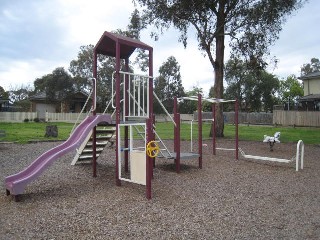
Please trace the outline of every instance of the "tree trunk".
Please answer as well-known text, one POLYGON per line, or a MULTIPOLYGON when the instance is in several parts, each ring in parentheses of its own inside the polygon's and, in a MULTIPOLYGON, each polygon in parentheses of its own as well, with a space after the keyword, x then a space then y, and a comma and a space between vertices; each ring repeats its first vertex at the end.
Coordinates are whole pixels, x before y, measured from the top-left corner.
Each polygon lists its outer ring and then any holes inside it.
MULTIPOLYGON (((215 73, 214 96, 217 98, 223 98, 223 78, 224 56, 224 25, 225 15, 224 11, 225 5, 225 0, 221 0, 220 2, 219 0, 219 6, 217 20, 217 28, 216 30, 218 34, 217 33, 216 42, 216 57, 214 69, 215 73)), ((223 105, 221 104, 217 104, 216 115, 216 136, 218 137, 222 137, 224 136, 223 132, 224 130, 223 111, 223 105)))
POLYGON ((46 130, 45 137, 58 137, 58 130, 57 125, 48 125, 47 127, 46 125, 46 130))

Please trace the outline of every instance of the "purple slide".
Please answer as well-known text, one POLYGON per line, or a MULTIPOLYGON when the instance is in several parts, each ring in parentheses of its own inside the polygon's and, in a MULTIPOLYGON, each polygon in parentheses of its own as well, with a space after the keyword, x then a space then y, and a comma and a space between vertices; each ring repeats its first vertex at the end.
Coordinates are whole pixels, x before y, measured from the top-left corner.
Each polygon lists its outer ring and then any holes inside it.
POLYGON ((16 197, 24 192, 26 185, 36 179, 57 159, 63 155, 75 149, 80 146, 83 141, 94 127, 101 122, 106 122, 111 123, 111 119, 110 115, 98 115, 94 116, 89 116, 84 119, 77 127, 67 140, 63 143, 51 149, 44 153, 31 163, 27 168, 20 172, 16 174, 9 176, 5 178, 5 185, 8 196, 10 194, 16 197))

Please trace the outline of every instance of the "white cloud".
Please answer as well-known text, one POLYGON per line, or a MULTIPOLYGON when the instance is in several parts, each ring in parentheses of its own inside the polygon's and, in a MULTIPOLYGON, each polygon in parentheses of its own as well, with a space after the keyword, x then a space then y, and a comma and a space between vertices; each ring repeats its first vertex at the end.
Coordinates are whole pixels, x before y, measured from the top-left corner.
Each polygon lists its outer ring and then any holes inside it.
MULTIPOLYGON (((63 66, 67 69, 70 61, 76 57, 80 46, 91 44, 95 45, 104 31, 111 31, 119 28, 124 29, 127 25, 134 7, 131 0, 123 0, 119 1, 113 0, 31 0, 29 1, 6 1, 0 3, 0 85, 6 87, 28 83, 32 83, 38 77, 50 73, 57 67, 63 66)), ((307 4, 290 18, 284 26, 279 39, 271 49, 271 55, 275 55, 279 60, 278 68, 273 73, 281 77, 285 77, 291 74, 299 75, 301 65, 310 61, 312 57, 319 57, 320 47, 320 38, 317 28, 317 24, 320 20, 320 2, 316 0, 310 0, 307 4)), ((212 67, 207 57, 203 57, 198 49, 195 36, 190 35, 186 50, 178 40, 179 32, 171 29, 160 37, 159 42, 154 42, 146 31, 142 35, 142 41, 154 47, 154 75, 157 75, 158 68, 170 56, 175 56, 181 67, 182 80, 186 91, 198 85, 207 93, 214 82, 214 76, 212 67)), ((226 56, 224 60, 228 60, 228 51, 226 47, 226 56)))

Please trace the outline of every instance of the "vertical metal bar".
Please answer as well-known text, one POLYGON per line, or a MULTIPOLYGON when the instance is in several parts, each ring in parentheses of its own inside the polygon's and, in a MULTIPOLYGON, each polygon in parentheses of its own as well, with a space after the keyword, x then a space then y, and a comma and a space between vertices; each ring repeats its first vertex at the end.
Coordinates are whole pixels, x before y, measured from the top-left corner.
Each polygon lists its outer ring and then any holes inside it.
POLYGON ((212 129, 212 141, 213 155, 216 155, 216 104, 212 103, 212 116, 213 120, 212 129))
MULTIPOLYGON (((125 122, 127 121, 127 117, 129 113, 129 95, 128 91, 129 87, 129 76, 128 74, 124 74, 124 87, 123 85, 124 91, 124 116, 123 121, 125 122)), ((128 151, 125 151, 124 153, 125 165, 125 171, 126 173, 129 171, 128 167, 129 163, 128 156, 128 151)), ((125 134, 124 138, 125 142, 124 143, 126 150, 128 147, 128 126, 125 126, 125 134)), ((129 58, 125 59, 125 71, 128 72, 129 72, 129 58)), ((131 129, 130 130, 131 132, 131 129)))
MULTIPOLYGON (((149 78, 148 81, 149 85, 148 86, 148 110, 147 115, 148 113, 147 126, 147 142, 151 141, 153 137, 153 133, 152 129, 154 124, 153 119, 153 78, 149 78)), ((146 156, 146 184, 146 195, 147 199, 151 199, 151 181, 153 169, 151 158, 148 156, 146 156)), ((149 49, 149 76, 153 77, 153 49, 149 49)))
MULTIPOLYGON (((151 194, 151 184, 153 167, 152 166, 152 161, 150 157, 146 154, 146 197, 147 199, 151 199, 152 195, 151 194)), ((146 126, 147 132, 147 143, 151 141, 152 139, 152 120, 153 119, 149 118, 147 120, 147 128, 146 126)))
MULTIPOLYGON (((153 77, 153 49, 150 49, 149 52, 149 75, 150 77, 148 79, 148 90, 149 88, 148 95, 148 104, 147 109, 148 107, 148 114, 149 118, 153 119, 153 77)), ((152 127, 154 124, 154 122, 152 122, 152 127)))
POLYGON ((142 113, 144 117, 146 117, 148 116, 145 116, 145 112, 148 112, 144 110, 147 110, 145 105, 146 105, 145 98, 145 81, 144 77, 140 77, 142 78, 142 95, 143 109, 142 113))
MULTIPOLYGON (((116 176, 117 174, 119 178, 121 178, 122 174, 121 176, 121 161, 122 163, 121 154, 121 141, 120 137, 116 139, 117 146, 119 147, 119 151, 116 151, 116 176)), ((121 136, 121 128, 118 124, 117 132, 115 133, 119 136, 121 136)), ((121 184, 120 179, 119 180, 120 184, 119 187, 121 184)))
POLYGON ((138 79, 138 116, 141 116, 141 77, 138 77, 139 81, 138 79))
MULTIPOLYGON (((92 159, 93 177, 96 177, 97 175, 97 170, 96 147, 96 127, 93 128, 92 139, 92 146, 93 154, 92 159)), ((94 82, 93 80, 93 90, 92 105, 95 106, 96 102, 96 88, 97 70, 97 53, 98 52, 94 51, 94 55, 93 72, 93 76, 95 80, 94 82)), ((96 109, 97 108, 93 107, 93 115, 96 115, 96 109)))
POLYGON ((191 120, 190 123, 190 150, 192 153, 193 149, 193 120, 191 120))
POLYGON ((177 97, 174 97, 174 107, 173 105, 174 119, 175 124, 174 127, 174 152, 177 152, 177 144, 178 146, 177 137, 177 127, 178 129, 177 124, 177 97))
MULTIPOLYGON (((116 127, 117 133, 118 133, 119 126, 120 122, 120 106, 121 108, 120 101, 120 76, 120 45, 119 41, 116 41, 116 127)), ((119 186, 121 185, 121 182, 119 178, 119 168, 118 168, 120 157, 119 158, 120 153, 120 135, 116 134, 116 142, 118 143, 116 146, 116 152, 119 153, 119 154, 116 154, 116 185, 119 186)))
POLYGON ((134 76, 133 79, 133 101, 134 99, 133 106, 133 116, 137 115, 136 114, 136 110, 135 112, 136 106, 136 101, 135 103, 136 97, 136 76, 134 76))
POLYGON ((198 162, 199 164, 199 168, 202 169, 202 98, 201 94, 198 94, 198 142, 199 150, 198 148, 199 154, 198 162))
POLYGON ((177 133, 176 131, 177 136, 175 137, 177 137, 176 154, 176 172, 179 173, 180 173, 181 166, 180 161, 180 150, 181 152, 180 145, 180 140, 181 142, 180 135, 180 113, 177 113, 176 115, 177 133))
POLYGON ((235 148, 236 150, 235 152, 236 156, 235 156, 237 161, 238 159, 239 161, 239 142, 238 125, 238 120, 239 104, 238 99, 236 99, 235 104, 235 129, 236 127, 235 132, 236 144, 235 148))
MULTIPOLYGON (((129 83, 128 88, 128 96, 131 92, 131 81, 132 83, 131 79, 131 75, 128 75, 129 80, 128 81, 128 85, 129 83)), ((128 100, 128 104, 129 107, 128 110, 129 108, 128 113, 129 117, 131 114, 131 98, 129 95, 128 100)))
MULTIPOLYGON (((152 140, 155 140, 155 128, 153 124, 152 127, 152 140)), ((157 158, 153 158, 153 164, 152 168, 155 168, 155 159, 157 158)), ((155 123, 155 113, 153 116, 152 123, 155 123)), ((152 172, 152 179, 153 177, 153 170, 152 172)))

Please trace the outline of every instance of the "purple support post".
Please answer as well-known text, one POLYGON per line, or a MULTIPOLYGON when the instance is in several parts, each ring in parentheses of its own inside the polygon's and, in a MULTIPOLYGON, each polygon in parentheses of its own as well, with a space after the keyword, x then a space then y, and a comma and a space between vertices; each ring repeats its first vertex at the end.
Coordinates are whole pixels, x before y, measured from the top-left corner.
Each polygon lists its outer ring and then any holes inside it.
MULTIPOLYGON (((173 110, 174 116, 173 116, 175 124, 177 124, 177 97, 174 97, 174 103, 173 110)), ((174 152, 177 152, 177 149, 176 148, 178 144, 177 141, 177 125, 174 125, 174 152)))
POLYGON ((238 125, 238 118, 239 104, 238 99, 236 99, 235 104, 235 132, 236 144, 235 149, 236 147, 235 155, 236 153, 236 160, 239 160, 239 142, 238 125))
POLYGON ((119 176, 119 158, 118 154, 119 150, 118 141, 120 137, 118 134, 119 127, 120 121, 120 96, 120 44, 118 40, 116 42, 116 87, 116 184, 117 186, 121 186, 121 182, 119 176))
POLYGON ((176 126, 176 135, 177 133, 176 140, 176 172, 179 173, 180 173, 181 166, 180 165, 180 140, 181 142, 180 135, 180 113, 176 113, 176 120, 175 118, 176 126))
POLYGON ((216 104, 212 103, 212 116, 213 120, 212 127, 212 141, 213 155, 216 155, 216 104))
MULTIPOLYGON (((96 115, 96 88, 97 82, 96 84, 97 74, 97 53, 98 52, 94 51, 94 55, 93 72, 93 90, 92 97, 93 115, 96 115)), ((94 127, 92 133, 92 148, 93 152, 92 159, 93 177, 97 177, 97 167, 96 148, 96 127, 94 127)))
POLYGON ((198 160, 199 164, 199 168, 202 169, 202 98, 201 94, 198 94, 198 146, 199 156, 198 160))
MULTIPOLYGON (((129 88, 129 77, 126 73, 125 78, 125 82, 124 86, 125 90, 125 94, 124 98, 125 100, 125 104, 124 108, 125 116, 129 115, 129 100, 128 102, 129 96, 128 90, 129 88)), ((124 142, 125 148, 128 149, 129 145, 128 137, 129 135, 128 130, 128 126, 125 126, 124 132, 125 130, 124 142)), ((129 170, 128 151, 124 151, 125 169, 125 173, 129 172, 129 170)), ((129 72, 129 58, 125 59, 125 68, 126 72, 129 72)), ((127 120, 126 118, 122 120, 125 121, 127 120)))
MULTIPOLYGON (((147 143, 153 140, 154 140, 153 125, 154 125, 153 106, 153 78, 149 78, 149 90, 148 88, 149 96, 148 102, 149 106, 149 115, 146 123, 147 125, 147 143)), ((153 174, 153 160, 148 156, 146 156, 146 198, 150 200, 152 196, 151 191, 151 182, 153 174)), ((153 77, 153 49, 149 49, 149 76, 153 77)))
MULTIPOLYGON (((151 199, 152 195, 151 190, 151 183, 153 172, 152 159, 146 153, 146 197, 147 199, 151 199)), ((148 118, 146 122, 147 126, 147 142, 153 141, 152 140, 153 135, 152 130, 152 125, 153 120, 152 118, 148 118)))

